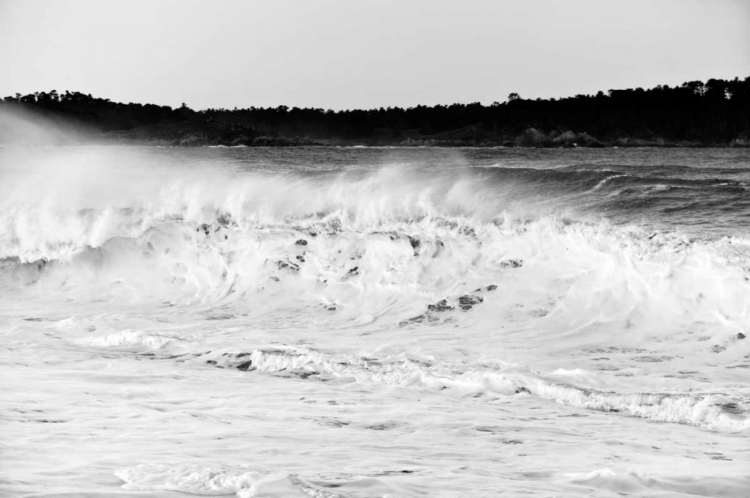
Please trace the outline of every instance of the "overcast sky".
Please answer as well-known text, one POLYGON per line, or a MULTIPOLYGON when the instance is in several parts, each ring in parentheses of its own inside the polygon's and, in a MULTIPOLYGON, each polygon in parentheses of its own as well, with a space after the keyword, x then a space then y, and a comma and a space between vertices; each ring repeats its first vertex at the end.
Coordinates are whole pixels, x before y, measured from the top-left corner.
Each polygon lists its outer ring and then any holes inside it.
POLYGON ((559 97, 610 89, 672 85, 691 80, 750 76, 750 0, 460 0, 452 1, 434 0, 210 0, 0 0, 0 96, 51 90, 75 90, 116 101, 152 103, 175 106, 185 102, 192 108, 290 106, 340 109, 503 101, 513 91, 525 98, 559 97))

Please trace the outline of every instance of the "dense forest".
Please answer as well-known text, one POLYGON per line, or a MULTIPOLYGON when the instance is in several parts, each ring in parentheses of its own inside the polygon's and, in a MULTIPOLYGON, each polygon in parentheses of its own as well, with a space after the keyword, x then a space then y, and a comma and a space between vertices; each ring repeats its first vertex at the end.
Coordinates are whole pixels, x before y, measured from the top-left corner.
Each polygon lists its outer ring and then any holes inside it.
MULTIPOLYGON (((479 103, 337 111, 294 107, 193 110, 184 104, 178 108, 149 104, 119 103, 78 92, 41 92, 25 95, 18 94, 0 99, 0 110, 31 115, 74 128, 87 130, 84 140, 101 142, 152 143, 180 145, 206 145, 213 144, 258 146, 336 144, 424 145, 591 146, 617 145, 622 146, 750 146, 750 79, 691 81, 675 87, 663 86, 609 91, 558 99, 525 99, 513 92, 505 101, 486 106, 479 103)), ((0 122, 0 142, 4 136, 0 122)))

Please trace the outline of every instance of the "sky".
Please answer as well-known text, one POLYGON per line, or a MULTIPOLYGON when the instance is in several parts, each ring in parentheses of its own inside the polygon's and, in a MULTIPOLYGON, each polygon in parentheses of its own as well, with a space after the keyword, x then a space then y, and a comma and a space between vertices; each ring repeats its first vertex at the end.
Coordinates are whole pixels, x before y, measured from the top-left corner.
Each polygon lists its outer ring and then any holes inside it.
POLYGON ((505 101, 512 91, 524 98, 563 97, 612 89, 677 85, 687 81, 750 76, 750 0, 455 0, 212 0, 0 0, 0 97, 42 91, 77 91, 116 101, 179 106, 183 102, 194 109, 290 106, 341 109, 505 101))

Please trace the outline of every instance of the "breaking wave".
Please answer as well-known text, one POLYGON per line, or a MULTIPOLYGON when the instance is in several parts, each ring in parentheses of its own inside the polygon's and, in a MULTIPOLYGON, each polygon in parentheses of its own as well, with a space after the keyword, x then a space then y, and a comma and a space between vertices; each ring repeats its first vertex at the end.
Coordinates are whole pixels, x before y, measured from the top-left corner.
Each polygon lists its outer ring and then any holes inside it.
MULTIPOLYGON (((499 372, 463 366, 458 370, 406 360, 365 360, 342 350, 342 360, 315 353, 251 351, 248 359, 227 369, 252 361, 252 369, 271 372, 304 369, 307 377, 331 376, 369 382, 502 395, 531 395, 575 406, 732 431, 749 428, 746 395, 699 392, 681 385, 640 392, 614 378, 628 369, 602 366, 607 354, 628 351, 627 360, 647 376, 650 363, 667 364, 698 355, 703 366, 718 357, 731 368, 747 369, 748 341, 742 341, 750 329, 750 240, 741 237, 693 238, 681 232, 609 221, 587 210, 586 194, 607 189, 660 185, 663 179, 585 167, 553 170, 475 168, 453 171, 383 168, 372 171, 234 172, 187 170, 181 178, 153 173, 142 183, 133 171, 107 173, 105 181, 120 186, 104 197, 95 173, 68 191, 51 190, 44 178, 30 196, 5 195, 0 212, 0 286, 18 299, 75 299, 79 302, 133 304, 153 313, 174 309, 235 325, 342 330, 375 327, 384 330, 418 331, 431 327, 468 328, 486 332, 477 339, 499 355, 518 349, 548 351, 577 347, 599 379, 580 383, 555 381, 530 367, 499 372)), ((126 331, 113 336, 85 338, 89 346, 166 346, 183 353, 179 338, 126 331)), ((672 180, 670 188, 745 189, 737 180, 672 180)), ((677 365, 661 373, 680 376, 677 365)), ((192 354, 203 355, 198 344, 192 354)))

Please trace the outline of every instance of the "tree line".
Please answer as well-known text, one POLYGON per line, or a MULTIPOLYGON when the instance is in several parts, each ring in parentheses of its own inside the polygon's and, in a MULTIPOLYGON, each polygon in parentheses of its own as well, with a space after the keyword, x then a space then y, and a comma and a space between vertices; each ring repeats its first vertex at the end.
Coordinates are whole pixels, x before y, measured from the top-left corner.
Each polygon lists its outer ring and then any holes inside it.
POLYGON ((39 113, 65 117, 88 125, 106 133, 116 133, 151 127, 155 132, 173 129, 202 135, 215 143, 257 142, 258 137, 309 137, 313 140, 331 139, 356 140, 378 139, 396 141, 406 137, 475 137, 497 142, 533 129, 546 133, 584 132, 603 141, 611 141, 620 137, 651 138, 658 137, 673 141, 690 141, 705 144, 725 144, 739 138, 750 139, 750 77, 744 79, 693 81, 677 86, 660 85, 649 89, 624 89, 557 99, 525 99, 517 93, 511 93, 505 101, 486 105, 478 103, 333 111, 316 108, 279 107, 193 110, 184 104, 176 108, 151 104, 120 103, 78 92, 42 92, 4 97, 0 106, 16 106, 39 113))

